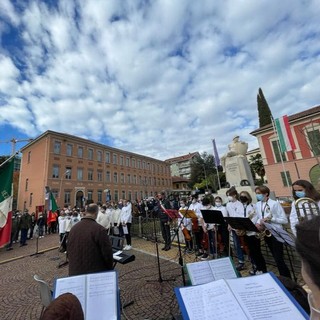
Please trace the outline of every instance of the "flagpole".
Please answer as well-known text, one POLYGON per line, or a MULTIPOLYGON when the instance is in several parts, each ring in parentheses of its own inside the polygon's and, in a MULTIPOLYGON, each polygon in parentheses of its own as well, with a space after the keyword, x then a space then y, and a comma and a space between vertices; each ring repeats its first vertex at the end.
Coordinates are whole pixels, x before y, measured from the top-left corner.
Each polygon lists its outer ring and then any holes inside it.
POLYGON ((217 150, 215 142, 215 139, 212 139, 213 149, 214 153, 214 157, 216 170, 218 182, 219 191, 221 188, 220 178, 219 175, 218 168, 220 161, 217 150))
POLYGON ((218 166, 216 164, 216 169, 218 182, 219 190, 221 189, 220 179, 218 170, 218 166))
POLYGON ((0 168, 1 167, 8 162, 13 158, 17 155, 15 154, 19 154, 18 153, 17 151, 16 153, 10 156, 10 157, 0 164, 0 168))
POLYGON ((271 115, 271 118, 273 129, 276 134, 278 138, 277 140, 278 150, 279 148, 281 162, 284 173, 287 186, 290 192, 291 195, 291 187, 289 185, 289 181, 287 175, 287 174, 284 163, 282 156, 282 151, 280 145, 279 138, 280 140, 279 135, 275 127, 274 120, 274 119, 271 115))

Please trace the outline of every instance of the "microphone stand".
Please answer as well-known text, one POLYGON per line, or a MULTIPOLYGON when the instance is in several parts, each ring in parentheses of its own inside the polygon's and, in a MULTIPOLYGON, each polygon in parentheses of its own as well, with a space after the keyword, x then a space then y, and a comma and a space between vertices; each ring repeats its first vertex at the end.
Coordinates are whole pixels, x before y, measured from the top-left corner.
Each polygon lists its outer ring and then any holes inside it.
POLYGON ((39 239, 39 227, 36 234, 36 252, 30 255, 31 256, 37 256, 35 257, 39 256, 39 255, 44 253, 45 252, 40 252, 38 251, 39 247, 38 245, 39 239))

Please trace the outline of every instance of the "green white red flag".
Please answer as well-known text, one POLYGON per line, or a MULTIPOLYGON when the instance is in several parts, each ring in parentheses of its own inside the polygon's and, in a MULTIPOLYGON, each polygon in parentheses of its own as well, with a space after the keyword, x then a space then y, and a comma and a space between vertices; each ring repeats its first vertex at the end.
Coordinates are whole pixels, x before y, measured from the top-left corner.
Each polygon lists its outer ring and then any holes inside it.
POLYGON ((58 206, 52 193, 51 191, 50 193, 48 201, 49 200, 48 210, 47 223, 49 223, 56 220, 53 216, 53 214, 58 208, 58 206))
POLYGON ((276 119, 275 120, 275 125, 277 133, 279 138, 280 148, 282 152, 291 151, 297 148, 296 147, 290 128, 288 118, 286 115, 280 118, 276 119))
POLYGON ((10 242, 12 222, 12 204, 13 194, 12 189, 13 191, 12 185, 13 177, 14 159, 12 159, 0 167, 0 248, 4 246, 10 242))

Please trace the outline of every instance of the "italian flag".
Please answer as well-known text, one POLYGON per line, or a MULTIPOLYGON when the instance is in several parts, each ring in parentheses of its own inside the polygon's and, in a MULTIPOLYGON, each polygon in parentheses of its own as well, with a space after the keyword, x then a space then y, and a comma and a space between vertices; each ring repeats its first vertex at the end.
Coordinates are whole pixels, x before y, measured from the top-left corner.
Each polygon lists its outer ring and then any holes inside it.
POLYGON ((12 159, 0 167, 0 248, 4 246, 10 242, 12 221, 12 201, 13 197, 12 186, 13 177, 14 159, 12 159))
POLYGON ((47 223, 49 223, 55 220, 53 217, 53 214, 58 208, 57 204, 53 195, 51 191, 49 197, 48 215, 47 219, 47 223))
POLYGON ((280 118, 276 119, 275 120, 275 125, 277 133, 279 138, 280 148, 282 152, 291 151, 295 149, 296 149, 295 143, 291 132, 289 123, 288 118, 286 115, 280 118))

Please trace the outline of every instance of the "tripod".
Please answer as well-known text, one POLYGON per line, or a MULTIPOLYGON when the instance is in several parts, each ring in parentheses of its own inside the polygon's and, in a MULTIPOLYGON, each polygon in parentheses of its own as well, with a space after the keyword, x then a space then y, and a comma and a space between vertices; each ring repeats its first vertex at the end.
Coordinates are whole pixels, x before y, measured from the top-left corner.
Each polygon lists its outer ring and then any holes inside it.
POLYGON ((153 208, 151 211, 153 222, 153 231, 154 239, 156 247, 157 266, 158 274, 158 280, 147 280, 147 282, 152 282, 157 281, 160 283, 164 282, 165 281, 172 281, 176 279, 163 279, 161 273, 161 268, 159 250, 159 244, 157 232, 156 223, 155 211, 153 208))
POLYGON ((38 245, 39 239, 39 227, 36 232, 36 252, 30 255, 31 256, 36 256, 36 257, 40 255, 41 254, 45 253, 43 252, 39 252, 39 243, 38 245))

